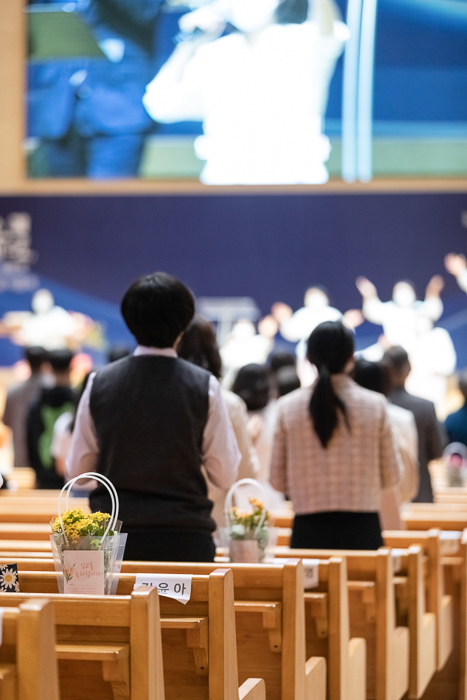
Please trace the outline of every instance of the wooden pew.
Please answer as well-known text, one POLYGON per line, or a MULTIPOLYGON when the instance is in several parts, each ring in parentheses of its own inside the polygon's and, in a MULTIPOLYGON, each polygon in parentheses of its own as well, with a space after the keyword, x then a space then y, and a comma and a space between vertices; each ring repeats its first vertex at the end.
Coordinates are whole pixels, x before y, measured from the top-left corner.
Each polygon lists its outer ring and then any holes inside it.
MULTIPOLYGON (((235 618, 230 626, 237 635, 238 662, 240 682, 246 682, 252 675, 265 680, 268 700, 324 700, 326 696, 326 663, 324 658, 306 658, 303 588, 303 568, 301 562, 297 561, 278 565, 233 565, 225 575, 233 578, 235 589, 235 618)), ((173 573, 195 575, 194 581, 213 576, 218 570, 215 564, 156 564, 145 562, 124 562, 125 573, 120 576, 118 593, 125 593, 134 585, 136 573, 173 573)), ((163 643, 168 633, 169 624, 166 619, 167 615, 192 616, 200 614, 199 600, 193 600, 193 592, 192 599, 186 606, 166 598, 161 599, 163 643)), ((20 573, 20 585, 49 590, 56 590, 55 573, 20 573)), ((326 562, 322 568, 322 575, 326 578, 328 566, 326 562)), ((20 567, 28 564, 22 561, 20 567)), ((176 694, 167 697, 181 697, 176 694)), ((208 665, 211 669, 211 656, 208 665)))
POLYGON ((444 621, 445 629, 440 631, 444 639, 439 642, 445 645, 446 656, 451 635, 450 624, 453 628, 454 647, 442 671, 438 672, 428 690, 426 700, 436 700, 439 696, 446 700, 467 700, 466 662, 467 646, 467 604, 466 600, 467 582, 467 533, 459 533, 457 552, 453 551, 455 544, 454 533, 439 533, 439 543, 437 547, 433 541, 436 531, 427 532, 404 531, 383 533, 388 541, 395 544, 412 541, 423 547, 432 563, 428 566, 427 579, 427 599, 430 606, 438 605, 447 617, 444 621), (432 583, 429 579, 431 573, 439 571, 440 565, 442 572, 437 574, 440 583, 432 583), (452 621, 449 615, 449 607, 452 607, 452 621), (446 534, 450 534, 448 539, 442 539, 446 534), (451 604, 447 604, 446 598, 450 598, 451 604), (431 538, 431 548, 427 543, 431 538), (444 598, 444 607, 440 604, 444 598))
MULTIPOLYGON (((345 558, 347 562, 347 568, 351 635, 366 638, 367 658, 367 698, 379 700, 399 700, 409 689, 409 650, 412 659, 419 658, 420 654, 413 639, 409 647, 409 628, 396 626, 395 586, 392 557, 389 549, 381 549, 376 552, 353 552, 345 550, 288 550, 278 548, 277 557, 298 557, 306 559, 327 559, 335 556, 345 558)), ((419 697, 422 684, 418 670, 411 677, 411 691, 414 697, 419 697)), ((425 629, 426 619, 417 617, 419 628, 425 629)), ((434 619, 432 621, 433 632, 428 634, 428 639, 432 638, 432 645, 434 651, 434 619)), ((421 556, 419 549, 415 556, 421 556)), ((420 644, 420 640, 417 636, 416 641, 420 644)))
MULTIPOLYGON (((265 685, 263 679, 247 677, 239 688, 235 636, 235 621, 232 571, 213 568, 209 575, 197 575, 193 576, 191 598, 186 606, 172 599, 160 597, 154 589, 149 589, 150 595, 159 598, 157 608, 161 610, 161 618, 154 623, 154 633, 160 642, 162 628, 162 652, 164 659, 163 684, 161 664, 158 672, 161 691, 165 685, 165 697, 169 700, 200 700, 205 698, 211 700, 265 700, 265 685)), ((26 573, 21 572, 19 576, 20 589, 26 593, 46 593, 58 591, 56 574, 47 572, 26 573)), ((112 600, 133 599, 136 594, 148 595, 148 590, 133 591, 136 580, 135 575, 121 575, 117 595, 105 597, 98 600, 112 600)), ((81 642, 74 646, 65 645, 68 656, 63 657, 64 649, 58 645, 57 652, 59 657, 71 660, 81 659, 83 652, 81 642)), ((89 596, 77 596, 73 599, 96 600, 89 596)), ((321 700, 321 695, 310 694, 310 700, 321 700)), ((53 601, 71 596, 52 596, 53 601)), ((114 698, 131 696, 118 695, 114 692, 114 698)), ((149 626, 147 634, 152 634, 149 626)), ((61 639, 59 630, 57 636, 61 639)))
POLYGON ((2 557, 8 557, 13 556, 12 552, 15 552, 19 558, 42 556, 47 555, 50 559, 52 556, 52 551, 50 539, 48 540, 35 541, 29 540, 4 540, 0 539, 0 550, 2 557))
POLYGON ((32 598, 16 607, 2 610, 2 643, 0 649, 0 700, 59 700, 58 668, 55 653, 55 633, 52 602, 32 598))
POLYGON ((427 558, 426 593, 426 607, 428 611, 434 613, 437 621, 437 670, 441 670, 445 665, 453 649, 453 623, 454 619, 453 598, 445 594, 444 573, 442 565, 442 543, 439 530, 431 530, 426 532, 394 531, 384 531, 383 536, 386 547, 399 548, 405 548, 412 545, 417 545, 421 547, 423 553, 427 558))
MULTIPOLYGON (((47 595, 53 605, 56 630, 55 654, 59 662, 61 700, 80 700, 86 697, 95 697, 104 700, 164 700, 163 673, 158 594, 154 591, 136 591, 127 596, 76 596, 53 594, 47 595)), ((23 593, 10 593, 0 594, 0 605, 6 608, 26 604, 30 605, 38 594, 57 589, 55 576, 55 586, 32 580, 23 581, 23 593)), ((26 691, 19 700, 30 700, 26 691)), ((50 647, 46 654, 53 658, 50 647)), ((39 576, 53 576, 47 573, 39 576)))

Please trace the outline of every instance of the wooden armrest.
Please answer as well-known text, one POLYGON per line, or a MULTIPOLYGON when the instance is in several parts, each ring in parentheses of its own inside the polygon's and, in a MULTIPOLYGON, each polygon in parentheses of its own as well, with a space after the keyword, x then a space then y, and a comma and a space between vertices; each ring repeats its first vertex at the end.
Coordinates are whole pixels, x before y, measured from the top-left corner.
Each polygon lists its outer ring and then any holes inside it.
POLYGON ((306 687, 305 697, 315 700, 326 700, 326 685, 327 667, 326 660, 321 657, 312 657, 306 661, 305 670, 305 689, 306 687))
POLYGON ((191 630, 198 629, 207 625, 208 625, 208 617, 180 617, 175 615, 173 616, 167 616, 161 617, 161 629, 180 629, 191 630))
POLYGON ((239 700, 266 700, 266 689, 265 684, 263 679, 255 679, 251 678, 246 681, 240 686, 239 691, 239 700))
POLYGON ((0 666, 0 682, 6 681, 11 678, 15 678, 16 674, 16 668, 14 664, 2 663, 0 666))
POLYGON ((281 610, 282 605, 280 602, 260 601, 235 601, 234 606, 236 612, 257 612, 262 613, 273 612, 273 613, 281 610))
POLYGON ((105 662, 120 661, 124 658, 129 656, 129 644, 118 645, 114 644, 103 645, 83 642, 79 644, 55 644, 57 658, 61 660, 88 661, 101 661, 105 662))

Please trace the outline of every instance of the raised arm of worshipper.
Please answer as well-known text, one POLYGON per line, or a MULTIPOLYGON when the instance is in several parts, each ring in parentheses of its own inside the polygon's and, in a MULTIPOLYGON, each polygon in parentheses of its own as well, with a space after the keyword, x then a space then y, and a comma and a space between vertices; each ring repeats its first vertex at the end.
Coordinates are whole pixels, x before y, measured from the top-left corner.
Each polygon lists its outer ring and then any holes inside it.
POLYGON ((334 0, 310 0, 309 5, 309 19, 317 24, 320 34, 324 35, 333 33, 334 26, 334 22, 341 21, 341 14, 339 9, 334 0))
POLYGON ((379 299, 376 286, 365 277, 357 277, 356 284, 358 290, 362 296, 363 300, 362 312, 364 317, 369 321, 377 325, 383 325, 384 317, 385 304, 379 299))
POLYGON ((147 112, 156 122, 169 123, 186 120, 204 121, 205 116, 202 95, 202 83, 205 75, 209 72, 210 52, 206 52, 202 49, 224 31, 226 20, 215 11, 216 2, 212 7, 204 7, 182 16, 179 23, 183 38, 178 44, 169 58, 146 88, 143 103, 147 112))
POLYGON ((455 277, 460 288, 467 293, 467 258, 462 254, 451 253, 446 256, 444 261, 446 270, 455 277))
POLYGON ((423 313, 435 322, 440 318, 443 312, 443 305, 440 294, 444 287, 444 279, 439 275, 435 275, 430 280, 426 288, 425 299, 423 303, 423 313))

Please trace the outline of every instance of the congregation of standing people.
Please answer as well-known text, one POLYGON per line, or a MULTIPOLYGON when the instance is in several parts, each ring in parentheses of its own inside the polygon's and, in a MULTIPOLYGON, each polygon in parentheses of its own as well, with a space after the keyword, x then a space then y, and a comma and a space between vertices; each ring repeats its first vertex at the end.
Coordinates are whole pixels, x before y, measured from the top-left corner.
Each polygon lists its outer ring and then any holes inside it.
MULTIPOLYGON (((29 348, 25 355, 30 368, 30 379, 8 391, 3 421, 12 431, 16 467, 33 467, 38 489, 61 488, 67 479, 92 471, 104 475, 115 485, 120 501, 120 516, 129 535, 124 557, 134 560, 171 561, 213 561, 221 530, 225 527, 224 504, 227 492, 238 479, 251 478, 262 484, 267 508, 278 511, 289 500, 295 513, 291 543, 292 548, 376 549, 382 545, 382 528, 401 528, 400 510, 404 503, 434 501, 428 463, 441 457, 446 439, 432 402, 412 395, 405 386, 411 370, 409 354, 401 346, 388 347, 376 362, 355 353, 353 324, 335 309, 332 319, 327 318, 328 298, 319 288, 301 315, 309 332, 306 338, 298 332, 301 325, 294 321, 294 341, 298 341, 297 352, 291 352, 292 316, 286 313, 282 330, 272 317, 268 322, 281 342, 275 347, 271 342, 265 363, 249 363, 230 373, 224 365, 214 326, 196 314, 194 295, 181 281, 165 273, 154 273, 134 281, 122 299, 121 314, 137 345, 133 352, 119 346, 109 351, 108 364, 88 374, 76 389, 71 387, 72 352, 66 349, 47 352, 41 348, 29 348), (320 323, 312 323, 317 302, 320 323)), ((112 508, 105 488, 90 481, 75 485, 88 494, 92 511, 108 511, 112 508)), ((467 433, 464 407, 445 422, 448 435, 461 442, 467 433)), ((460 378, 459 389, 467 396, 465 376, 460 378)))

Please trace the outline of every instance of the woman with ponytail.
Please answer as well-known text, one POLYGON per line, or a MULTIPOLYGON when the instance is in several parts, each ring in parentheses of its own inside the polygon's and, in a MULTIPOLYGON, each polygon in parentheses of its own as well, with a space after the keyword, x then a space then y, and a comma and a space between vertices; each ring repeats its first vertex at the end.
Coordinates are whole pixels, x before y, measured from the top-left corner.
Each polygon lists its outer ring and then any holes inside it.
POLYGON ((315 328, 308 340, 307 358, 317 368, 318 378, 312 387, 299 389, 278 401, 278 413, 271 466, 271 482, 274 488, 287 494, 294 504, 295 516, 291 544, 292 548, 348 549, 376 549, 383 544, 378 512, 382 490, 391 488, 399 482, 402 471, 398 452, 393 440, 384 397, 358 386, 349 375, 353 367, 354 344, 352 333, 340 322, 325 322, 315 328))

